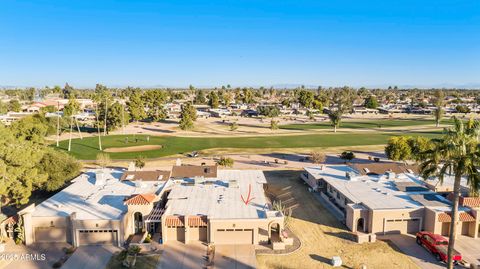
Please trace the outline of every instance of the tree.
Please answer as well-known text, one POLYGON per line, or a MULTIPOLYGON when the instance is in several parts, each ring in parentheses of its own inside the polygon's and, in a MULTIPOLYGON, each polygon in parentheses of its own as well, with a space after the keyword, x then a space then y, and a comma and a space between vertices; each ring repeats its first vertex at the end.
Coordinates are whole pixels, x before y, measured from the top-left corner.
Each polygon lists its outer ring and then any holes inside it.
POLYGON ((167 99, 167 95, 165 91, 159 90, 149 90, 144 93, 142 97, 145 107, 147 111, 147 117, 153 121, 158 121, 166 119, 167 115, 167 111, 165 110, 164 105, 167 99))
POLYGON ((197 104, 205 104, 206 102, 205 92, 202 90, 196 90, 196 95, 194 99, 194 103, 197 104))
POLYGON ((59 189, 66 184, 65 183, 69 181, 75 177, 80 173, 81 165, 78 161, 69 155, 65 153, 54 150, 49 148, 43 156, 39 163, 39 169, 40 173, 49 175, 47 179, 43 185, 43 189, 50 191, 54 191, 59 189))
POLYGON ((41 173, 38 167, 38 163, 42 158, 46 147, 41 144, 15 137, 11 131, 5 127, 0 126, 0 159, 0 201, 11 201, 18 205, 26 204, 33 190, 40 188, 48 178, 48 175, 41 173))
POLYGON ((456 111, 456 112, 461 113, 465 113, 463 114, 470 113, 471 109, 470 111, 470 108, 465 105, 458 105, 455 107, 456 111))
POLYGON ((399 161, 404 161, 409 160, 411 159, 412 149, 409 143, 409 137, 403 136, 396 136, 390 138, 385 149, 385 153, 388 158, 392 160, 399 161))
POLYGON ((99 121, 100 126, 105 125, 107 126, 107 133, 127 124, 130 120, 130 115, 125 109, 124 105, 123 105, 118 102, 114 102, 110 107, 106 116, 105 114, 105 110, 100 110, 99 113, 99 121), (105 123, 106 120, 106 125, 105 123))
POLYGON ((142 156, 137 156, 137 158, 135 160, 135 167, 141 170, 142 169, 144 168, 146 163, 145 162, 145 158, 142 156))
POLYGON ((109 154, 107 153, 105 153, 101 152, 103 153, 98 153, 96 157, 96 164, 102 168, 106 168, 107 166, 111 164, 111 160, 109 154))
POLYGON ((408 144, 410 148, 411 154, 410 160, 411 159, 412 159, 416 161, 420 161, 420 157, 421 153, 431 149, 432 145, 431 141, 427 138, 422 136, 416 136, 414 137, 408 137, 408 144))
POLYGON ((457 231, 457 223, 459 219, 458 212, 460 189, 460 184, 462 177, 466 179, 471 189, 476 190, 480 189, 480 173, 477 167, 480 167, 480 149, 478 141, 480 130, 479 122, 473 120, 466 124, 454 117, 454 126, 446 129, 443 137, 439 139, 432 139, 433 144, 432 149, 426 151, 421 154, 422 162, 420 166, 420 170, 423 178, 427 179, 433 176, 438 177, 439 182, 442 183, 445 176, 454 176, 453 197, 453 203, 451 213, 452 219, 450 225, 450 229, 448 249, 448 268, 453 269, 453 256, 457 231))
POLYGON ((438 127, 443 116, 444 112, 444 107, 443 109, 444 103, 444 92, 441 90, 437 90, 435 93, 435 100, 434 102, 435 106, 434 115, 435 119, 436 127, 438 127))
POLYGON ((272 131, 280 129, 279 128, 279 122, 276 120, 272 119, 270 123, 270 128, 272 131))
POLYGON ((369 97, 365 99, 365 103, 364 105, 366 108, 375 109, 378 107, 378 102, 376 96, 372 95, 369 96, 369 97))
POLYGON ((342 114, 340 110, 335 110, 337 111, 331 111, 328 113, 329 119, 331 123, 331 124, 334 128, 334 131, 336 134, 337 130, 337 129, 340 125, 341 118, 342 114))
POLYGON ((63 110, 63 115, 66 117, 74 116, 76 114, 80 111, 80 105, 77 100, 73 97, 71 97, 68 102, 65 106, 63 110))
POLYGON ((32 116, 26 117, 20 120, 15 122, 10 126, 10 131, 11 129, 13 135, 17 138, 30 141, 37 143, 43 143, 45 138, 48 134, 52 134, 55 132, 48 126, 53 127, 49 124, 47 119, 40 115, 34 115, 32 116))
POLYGON ((134 90, 129 97, 129 101, 127 102, 127 106, 131 116, 132 120, 137 121, 145 119, 146 117, 145 107, 142 99, 142 95, 140 91, 138 90, 134 90))
POLYGON ((0 115, 2 114, 6 114, 8 111, 8 105, 0 101, 0 115))
POLYGON ((226 157, 222 156, 217 162, 218 165, 225 167, 233 167, 234 163, 234 160, 232 158, 228 157, 226 157))
POLYGON ((324 153, 317 151, 312 151, 310 155, 310 158, 313 163, 317 164, 325 162, 326 158, 326 155, 324 153))
POLYGON ((244 87, 242 94, 243 103, 248 104, 250 104, 254 102, 254 95, 251 89, 245 88, 244 87))
POLYGON ((306 108, 311 108, 312 104, 314 101, 314 91, 300 90, 298 94, 298 101, 300 104, 306 108))
POLYGON ((20 112, 22 109, 21 110, 21 105, 19 101, 15 99, 14 100, 10 100, 7 107, 8 107, 8 111, 16 112, 20 112))
POLYGON ((218 95, 216 91, 211 91, 209 94, 209 106, 214 109, 219 107, 219 103, 220 104, 218 95))
POLYGON ((275 106, 258 106, 257 109, 257 111, 260 115, 273 118, 273 117, 277 117, 279 116, 281 112, 279 108, 275 106))
POLYGON ((194 121, 195 121, 197 117, 196 114, 196 110, 191 103, 185 103, 182 107, 180 115, 181 121, 180 119, 179 125, 182 130, 189 130, 193 129, 194 125, 194 121))

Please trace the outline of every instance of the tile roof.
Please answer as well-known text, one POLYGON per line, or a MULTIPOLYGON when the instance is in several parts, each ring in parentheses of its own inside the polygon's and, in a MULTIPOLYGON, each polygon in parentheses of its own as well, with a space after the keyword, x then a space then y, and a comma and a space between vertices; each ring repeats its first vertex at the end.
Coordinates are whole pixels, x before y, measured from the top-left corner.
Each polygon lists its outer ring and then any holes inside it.
POLYGON ((465 206, 472 207, 477 208, 475 207, 480 207, 480 197, 460 197, 460 201, 459 201, 461 206, 465 206))
MULTIPOLYGON (((464 222, 473 222, 475 221, 475 217, 466 212, 460 212, 459 215, 459 221, 464 222)), ((447 213, 446 212, 438 214, 438 221, 441 222, 451 222, 451 213, 449 212, 447 213)))
POLYGON ((157 195, 153 194, 149 193, 151 194, 140 194, 134 195, 127 199, 125 202, 126 205, 147 205, 151 203, 155 200, 156 196, 157 195))
POLYGON ((120 179, 121 181, 126 180, 133 181, 137 180, 150 181, 165 181, 169 179, 170 177, 171 172, 169 171, 163 171, 157 170, 155 171, 125 171, 122 175, 120 179))
POLYGON ((190 178, 200 176, 202 176, 206 178, 216 178, 217 176, 217 167, 216 165, 208 166, 197 166, 187 165, 183 165, 181 166, 173 166, 171 176, 175 178, 190 178))
POLYGON ((205 216, 188 216, 188 225, 194 227, 206 227, 207 225, 207 217, 205 216))
POLYGON ((1 223, 4 224, 16 224, 18 220, 18 217, 16 216, 11 216, 7 218, 1 223))
POLYGON ((184 216, 167 216, 165 219, 165 225, 171 227, 184 227, 184 216))

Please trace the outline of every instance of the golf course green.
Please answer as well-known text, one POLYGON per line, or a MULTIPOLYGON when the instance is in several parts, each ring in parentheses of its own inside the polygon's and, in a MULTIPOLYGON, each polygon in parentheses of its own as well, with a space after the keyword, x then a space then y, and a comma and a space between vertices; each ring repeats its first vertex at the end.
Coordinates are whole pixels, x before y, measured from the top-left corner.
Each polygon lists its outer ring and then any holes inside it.
MULTIPOLYGON (((103 149, 112 148, 132 147, 144 145, 157 145, 161 146, 148 151, 120 152, 111 152, 109 154, 112 159, 133 159, 138 156, 142 156, 148 158, 153 158, 183 154, 195 151, 217 148, 256 148, 260 149, 265 148, 301 148, 324 147, 377 145, 386 143, 390 136, 400 134, 396 132, 389 133, 387 132, 369 132, 367 133, 341 133, 319 134, 278 136, 230 137, 187 137, 134 135, 113 135, 101 137, 102 141, 103 149)), ((84 160, 94 160, 100 151, 98 147, 98 137, 87 137, 89 138, 77 139, 72 140, 72 144, 70 154, 79 159, 84 160)), ((436 132, 406 132, 401 134, 414 136, 421 135, 428 137, 438 136, 440 131, 436 132)), ((68 147, 68 139, 60 142, 59 150, 67 151, 68 147)))
MULTIPOLYGON (((340 124, 340 128, 357 129, 373 129, 384 128, 401 127, 412 126, 433 125, 436 123, 430 119, 394 119, 390 120, 384 119, 382 120, 359 120, 345 121, 340 124)), ((301 130, 324 129, 331 129, 332 127, 330 121, 326 120, 326 121, 315 123, 306 123, 281 125, 279 129, 296 130, 301 130)), ((454 120, 448 119, 442 120, 442 124, 452 124, 454 120)))

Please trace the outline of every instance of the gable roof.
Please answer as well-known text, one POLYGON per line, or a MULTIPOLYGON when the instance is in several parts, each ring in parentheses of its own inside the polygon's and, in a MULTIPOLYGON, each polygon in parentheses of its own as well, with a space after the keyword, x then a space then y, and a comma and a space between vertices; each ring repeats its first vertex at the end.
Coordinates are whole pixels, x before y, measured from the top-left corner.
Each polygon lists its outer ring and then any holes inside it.
POLYGON ((153 194, 149 193, 151 194, 140 194, 134 195, 127 199, 126 199, 124 203, 127 205, 147 205, 151 203, 155 200, 156 196, 157 195, 153 194))
POLYGON ((208 166, 199 166, 187 165, 183 165, 181 166, 173 166, 171 176, 175 178, 190 178, 194 177, 201 176, 208 178, 216 178, 217 176, 217 167, 216 165, 208 166))
POLYGON ((171 172, 169 171, 165 171, 158 170, 154 171, 125 171, 121 177, 120 180, 126 180, 133 181, 137 180, 150 181, 165 181, 169 179, 170 177, 171 172))

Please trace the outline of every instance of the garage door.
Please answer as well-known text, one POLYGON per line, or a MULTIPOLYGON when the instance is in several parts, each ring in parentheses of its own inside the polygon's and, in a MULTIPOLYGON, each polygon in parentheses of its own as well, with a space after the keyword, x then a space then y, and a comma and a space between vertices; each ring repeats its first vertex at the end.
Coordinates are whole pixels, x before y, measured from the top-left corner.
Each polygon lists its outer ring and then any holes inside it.
POLYGON ((167 240, 170 240, 184 242, 185 240, 185 228, 183 227, 167 227, 167 240))
POLYGON ((189 227, 189 240, 192 241, 199 241, 206 242, 207 240, 207 227, 189 227))
POLYGON ((420 229, 420 219, 396 219, 394 220, 387 220, 386 223, 385 232, 388 233, 415 233, 419 231, 420 229))
POLYGON ((79 245, 117 245, 117 231, 115 230, 80 230, 79 229, 78 234, 79 245))
POLYGON ((67 241, 66 236, 66 229, 64 228, 52 227, 37 227, 35 230, 35 241, 38 242, 65 242, 67 241))
POLYGON ((214 238, 215 242, 215 244, 253 244, 253 230, 251 229, 221 229, 217 230, 214 238))

